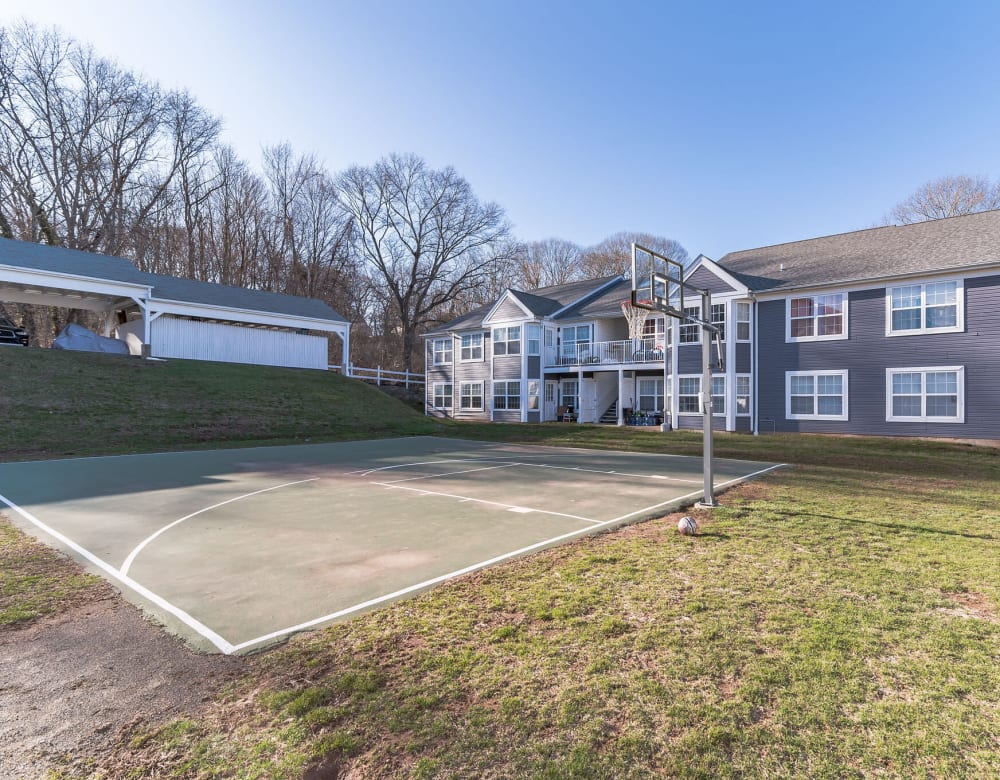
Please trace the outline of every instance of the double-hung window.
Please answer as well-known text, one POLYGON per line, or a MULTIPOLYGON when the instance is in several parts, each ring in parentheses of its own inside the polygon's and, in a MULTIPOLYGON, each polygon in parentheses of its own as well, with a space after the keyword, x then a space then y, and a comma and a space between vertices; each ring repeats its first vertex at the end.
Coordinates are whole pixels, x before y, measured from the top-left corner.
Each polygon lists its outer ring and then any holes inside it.
POLYGON ((719 328, 719 338, 724 341, 726 338, 726 303, 711 304, 711 323, 715 325, 719 328))
POLYGON ((449 411, 453 409, 453 383, 434 383, 433 388, 433 409, 444 410, 449 411))
POLYGON ((462 361, 483 361, 483 333, 475 333, 473 334, 463 334, 461 337, 460 357, 462 361))
POLYGON ((751 337, 751 306, 749 302, 738 301, 736 304, 736 315, 737 341, 749 341, 751 337))
POLYGON ((787 298, 787 326, 786 341, 829 340, 847 338, 847 297, 845 293, 831 293, 787 298))
POLYGON ((453 361, 453 342, 451 337, 433 340, 433 365, 440 365, 451 364, 453 361))
POLYGON ((891 368, 886 369, 887 421, 906 421, 964 423, 964 366, 951 367, 891 368))
POLYGON ((725 399, 726 377, 723 375, 712 377, 712 411, 713 415, 724 415, 726 408, 725 399))
POLYGON ((794 371, 786 372, 786 419, 821 420, 833 420, 844 421, 848 419, 848 372, 844 370, 831 371, 794 371))
MULTIPOLYGON (((681 344, 690 343, 700 343, 701 339, 701 325, 696 323, 688 323, 682 320, 679 326, 678 342, 681 344)), ((696 317, 700 317, 700 306, 684 307, 684 313, 689 316, 696 317)))
POLYGON ((959 280, 894 286, 887 290, 887 306, 888 312, 887 335, 896 335, 961 331, 964 326, 963 317, 964 284, 959 280))
POLYGON ((658 379, 639 379, 638 409, 645 412, 657 412, 661 411, 663 407, 664 389, 664 382, 662 378, 658 379))
POLYGON ((510 327, 498 327, 493 329, 493 352, 494 356, 510 355, 519 355, 521 352, 521 326, 512 326, 510 327))
POLYGON ((520 381, 500 381, 493 383, 493 406, 494 410, 517 410, 521 408, 520 397, 520 381))
POLYGON ((664 317, 648 317, 643 324, 643 339, 647 348, 658 349, 663 349, 666 342, 666 323, 664 317))
POLYGON ((678 377, 678 412, 681 414, 698 414, 702 412, 701 407, 701 377, 678 377))
POLYGON ((538 324, 528 324, 525 326, 527 345, 527 354, 530 356, 536 356, 540 354, 541 336, 541 326, 538 324))
POLYGON ((739 416, 746 416, 750 415, 751 407, 751 379, 750 375, 736 375, 736 414, 739 416))
POLYGON ((462 382, 459 386, 459 390, 460 410, 467 411, 479 411, 483 410, 483 382, 462 382))
POLYGON ((561 352, 563 364, 572 364, 589 355, 589 347, 591 336, 591 329, 589 325, 563 327, 561 331, 561 352))

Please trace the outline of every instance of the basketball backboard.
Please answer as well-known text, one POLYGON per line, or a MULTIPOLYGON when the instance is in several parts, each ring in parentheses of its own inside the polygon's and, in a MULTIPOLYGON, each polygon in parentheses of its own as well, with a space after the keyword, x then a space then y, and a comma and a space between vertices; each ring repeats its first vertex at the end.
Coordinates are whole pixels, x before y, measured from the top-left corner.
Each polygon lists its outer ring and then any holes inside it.
POLYGON ((632 244, 632 266, 631 277, 633 305, 677 317, 683 317, 684 303, 683 264, 638 244, 632 244))

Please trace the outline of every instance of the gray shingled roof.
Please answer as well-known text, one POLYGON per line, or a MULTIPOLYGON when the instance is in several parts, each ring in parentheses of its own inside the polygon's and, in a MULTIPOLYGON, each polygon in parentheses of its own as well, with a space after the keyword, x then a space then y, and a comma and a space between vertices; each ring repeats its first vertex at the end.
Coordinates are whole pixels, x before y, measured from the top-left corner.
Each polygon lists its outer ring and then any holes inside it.
POLYGON ((153 299, 183 302, 347 323, 345 318, 323 302, 315 299, 141 272, 127 259, 9 239, 0 239, 0 264, 30 269, 75 275, 94 279, 129 283, 153 287, 153 299))
POLYGON ((583 301, 558 315, 558 320, 581 318, 615 316, 622 316, 621 306, 622 302, 631 298, 631 284, 629 280, 621 279, 616 283, 612 285, 598 295, 583 301))
POLYGON ((899 226, 882 227, 730 253, 718 263, 754 291, 775 290, 843 283, 976 266, 1000 265, 1000 209, 974 214, 899 226))
POLYGON ((546 316, 562 308, 562 304, 553 299, 518 290, 510 290, 535 316, 546 316))

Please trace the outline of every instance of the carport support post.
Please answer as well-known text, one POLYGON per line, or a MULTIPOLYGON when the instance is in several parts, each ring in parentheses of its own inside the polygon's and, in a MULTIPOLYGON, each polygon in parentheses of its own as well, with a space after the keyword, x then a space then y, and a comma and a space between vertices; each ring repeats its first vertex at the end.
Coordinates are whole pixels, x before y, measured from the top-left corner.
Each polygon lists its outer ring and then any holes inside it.
POLYGON ((702 293, 701 309, 702 327, 702 350, 703 370, 702 381, 703 431, 703 467, 704 483, 703 500, 696 506, 708 508, 718 506, 714 496, 713 461, 713 443, 712 376, 712 341, 714 332, 707 324, 711 318, 711 293, 705 289, 702 293))

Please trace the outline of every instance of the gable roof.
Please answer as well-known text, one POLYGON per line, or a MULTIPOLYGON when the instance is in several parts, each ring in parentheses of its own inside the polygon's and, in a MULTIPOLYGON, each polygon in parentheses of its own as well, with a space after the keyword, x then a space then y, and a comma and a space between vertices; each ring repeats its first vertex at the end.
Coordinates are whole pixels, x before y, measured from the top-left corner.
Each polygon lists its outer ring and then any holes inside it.
POLYGON ((0 264, 31 270, 146 286, 152 289, 151 300, 198 304, 217 307, 347 323, 346 319, 325 303, 316 299, 142 272, 126 259, 76 250, 10 239, 0 239, 0 264))
MULTIPOLYGON (((550 316, 578 301, 592 295, 606 285, 622 277, 616 276, 609 276, 540 288, 529 293, 513 289, 509 290, 535 317, 550 316)), ((477 308, 432 329, 426 335, 438 334, 451 331, 484 328, 484 320, 503 296, 498 301, 477 308)))
POLYGON ((720 259, 719 264, 755 292, 854 282, 980 266, 1000 265, 1000 209, 900 226, 887 226, 730 253, 720 259))
POLYGON ((622 316, 621 305, 623 301, 631 299, 631 282, 627 279, 617 277, 614 284, 610 285, 598 294, 577 303, 557 315, 556 319, 572 319, 592 317, 622 316))

